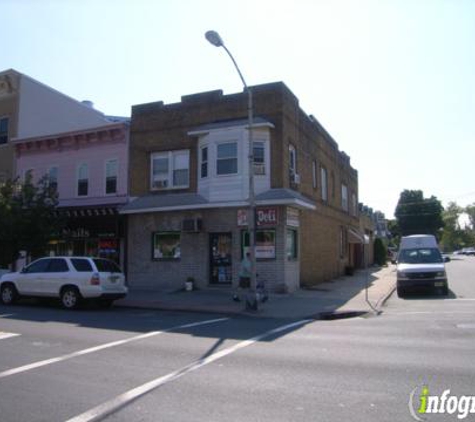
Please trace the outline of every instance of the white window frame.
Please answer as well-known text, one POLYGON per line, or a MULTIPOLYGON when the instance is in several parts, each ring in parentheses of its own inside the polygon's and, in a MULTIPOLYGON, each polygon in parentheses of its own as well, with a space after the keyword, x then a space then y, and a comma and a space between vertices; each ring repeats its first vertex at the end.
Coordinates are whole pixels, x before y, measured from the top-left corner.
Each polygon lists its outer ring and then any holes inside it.
POLYGON ((354 193, 353 191, 351 196, 352 204, 352 209, 351 207, 352 212, 352 216, 357 216, 357 206, 358 202, 357 199, 355 191, 354 193))
POLYGON ((210 164, 210 149, 208 144, 207 144, 200 146, 199 165, 199 169, 200 179, 204 179, 209 178, 210 167, 209 162, 210 164), (206 150, 206 160, 203 160, 203 151, 206 150), (206 166, 206 174, 204 177, 203 174, 203 166, 206 166))
POLYGON ((343 210, 347 212, 349 211, 348 194, 348 187, 346 184, 342 183, 341 186, 341 206, 343 210))
POLYGON ((89 165, 86 163, 81 163, 77 166, 76 179, 76 193, 77 197, 88 197, 89 195, 89 165), (85 180, 87 181, 86 194, 84 195, 80 194, 79 191, 79 184, 80 180, 85 180), (87 178, 80 179, 81 173, 81 169, 85 167, 86 177, 87 178))
POLYGON ((105 161, 104 172, 104 194, 108 196, 111 195, 117 195, 118 191, 118 187, 119 165, 119 160, 116 158, 112 158, 105 161), (109 167, 108 166, 113 163, 115 163, 115 191, 113 192, 107 192, 107 187, 108 171, 109 167))
POLYGON ((254 175, 259 176, 265 175, 266 173, 266 146, 267 142, 263 140, 257 140, 253 141, 253 161, 254 175), (256 145, 257 147, 258 148, 262 148, 263 153, 262 156, 262 162, 256 162, 256 153, 255 155, 256 145))
POLYGON ((216 169, 215 167, 216 172, 216 176, 220 177, 233 176, 239 174, 239 144, 237 140, 233 140, 231 141, 217 142, 216 145, 216 169), (219 173, 219 166, 218 164, 220 160, 231 160, 233 159, 237 160, 236 161, 236 171, 232 173, 219 173), (218 151, 219 147, 227 144, 232 144, 236 145, 236 153, 235 157, 230 156, 226 157, 218 157, 218 151))
MULTIPOLYGON (((150 160, 150 189, 153 191, 183 189, 189 188, 190 182, 190 150, 186 149, 187 150, 176 150, 152 153, 150 160), (188 177, 186 184, 176 185, 174 183, 174 171, 175 157, 180 155, 186 155, 188 177), (166 179, 164 178, 155 177, 153 169, 154 160, 159 158, 166 158, 168 161, 168 167, 166 175, 166 179)), ((178 170, 186 170, 184 169, 175 169, 178 170)))

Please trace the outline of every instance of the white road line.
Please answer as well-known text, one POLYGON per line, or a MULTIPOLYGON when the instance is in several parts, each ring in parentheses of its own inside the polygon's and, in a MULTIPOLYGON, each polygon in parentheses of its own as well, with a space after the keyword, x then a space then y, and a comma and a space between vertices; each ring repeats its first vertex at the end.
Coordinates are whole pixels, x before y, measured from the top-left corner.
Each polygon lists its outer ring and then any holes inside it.
POLYGON ((109 348, 148 338, 172 331, 189 328, 225 321, 230 318, 218 318, 220 319, 215 319, 192 323, 177 326, 161 331, 155 331, 135 336, 130 338, 109 343, 85 349, 61 356, 32 363, 30 364, 4 371, 0 373, 0 379, 13 375, 31 370, 48 365, 99 351, 109 348))
POLYGON ((0 332, 0 340, 3 339, 5 339, 13 337, 20 336, 20 334, 14 333, 0 332))
POLYGON ((81 414, 66 421, 67 422, 90 422, 100 420, 117 411, 131 402, 151 391, 165 384, 173 381, 187 374, 241 349, 249 346, 275 334, 303 325, 313 321, 312 319, 306 319, 282 326, 241 342, 233 346, 218 352, 214 353, 207 357, 198 360, 178 370, 166 375, 153 380, 117 396, 81 414))

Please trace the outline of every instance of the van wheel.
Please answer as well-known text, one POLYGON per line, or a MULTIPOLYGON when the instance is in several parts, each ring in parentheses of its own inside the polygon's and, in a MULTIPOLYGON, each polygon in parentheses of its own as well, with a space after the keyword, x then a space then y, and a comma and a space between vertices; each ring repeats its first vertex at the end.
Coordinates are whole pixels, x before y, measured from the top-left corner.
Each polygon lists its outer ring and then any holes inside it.
POLYGON ((60 297, 63 308, 68 309, 75 309, 79 307, 81 300, 81 296, 77 288, 75 287, 66 287, 62 290, 61 295, 61 297, 60 297))
POLYGON ((6 283, 1 286, 0 292, 1 296, 1 300, 4 305, 12 305, 18 300, 19 296, 17 291, 14 285, 10 283, 6 283))
POLYGON ((406 296, 406 292, 404 288, 400 287, 397 287, 397 294, 399 298, 402 298, 406 296))
POLYGON ((443 287, 440 290, 440 294, 443 296, 448 296, 449 292, 448 286, 447 285, 443 287))

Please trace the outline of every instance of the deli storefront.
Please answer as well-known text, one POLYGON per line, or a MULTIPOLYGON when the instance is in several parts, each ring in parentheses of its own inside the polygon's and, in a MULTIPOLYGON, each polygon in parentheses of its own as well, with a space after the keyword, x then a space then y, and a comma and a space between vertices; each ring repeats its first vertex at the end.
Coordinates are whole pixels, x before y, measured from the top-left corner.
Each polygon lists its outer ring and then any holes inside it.
POLYGON ((124 269, 125 259, 125 219, 118 214, 118 210, 116 206, 100 206, 102 207, 72 208, 60 208, 56 211, 57 217, 60 221, 60 230, 56 237, 50 241, 48 247, 50 256, 86 256, 107 258, 112 260, 124 269))

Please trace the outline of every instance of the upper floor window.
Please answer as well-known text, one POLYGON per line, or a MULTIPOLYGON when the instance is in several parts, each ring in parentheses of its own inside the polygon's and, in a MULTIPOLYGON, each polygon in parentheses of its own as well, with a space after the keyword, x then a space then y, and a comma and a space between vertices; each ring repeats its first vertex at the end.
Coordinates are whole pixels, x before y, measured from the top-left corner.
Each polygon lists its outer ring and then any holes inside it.
POLYGON ((47 178, 47 183, 49 188, 56 191, 58 187, 58 167, 54 166, 55 167, 51 167, 48 169, 47 178))
POLYGON ((342 184, 341 187, 341 205, 343 210, 347 211, 349 210, 348 197, 348 187, 344 184, 342 184))
POLYGON ((321 196, 323 201, 328 201, 328 187, 327 176, 327 172, 326 168, 322 167, 321 168, 321 186, 322 184, 321 191, 321 196))
POLYGON ((153 190, 174 189, 181 189, 189 187, 189 150, 180 150, 178 151, 171 151, 160 153, 154 153, 151 157, 151 187, 153 190))
POLYGON ((253 143, 253 152, 254 170, 254 174, 257 175, 265 175, 265 142, 260 141, 256 141, 254 142, 253 143))
POLYGON ((290 144, 289 147, 289 172, 291 176, 297 173, 296 165, 296 150, 294 146, 290 144))
POLYGON ((208 177, 208 148, 209 147, 205 146, 201 148, 200 153, 200 161, 201 159, 200 166, 200 174, 201 178, 205 178, 208 177))
POLYGON ((105 177, 105 194, 113 194, 117 193, 118 168, 118 159, 111 159, 106 162, 105 177))
POLYGON ((0 144, 4 144, 8 142, 8 133, 9 119, 5 117, 4 118, 0 118, 0 144))
POLYGON ((313 160, 312 163, 312 185, 314 189, 317 189, 318 185, 317 174, 317 164, 316 160, 313 160))
POLYGON ((238 171, 238 160, 237 156, 238 150, 236 142, 228 142, 228 143, 217 144, 217 163, 216 167, 217 175, 221 175, 236 174, 238 171))
POLYGON ((77 195, 80 196, 87 196, 88 194, 88 165, 84 163, 78 167, 77 178, 77 195))
POLYGON ((358 207, 357 206, 357 198, 355 193, 353 192, 351 196, 351 211, 353 216, 357 216, 358 207))

